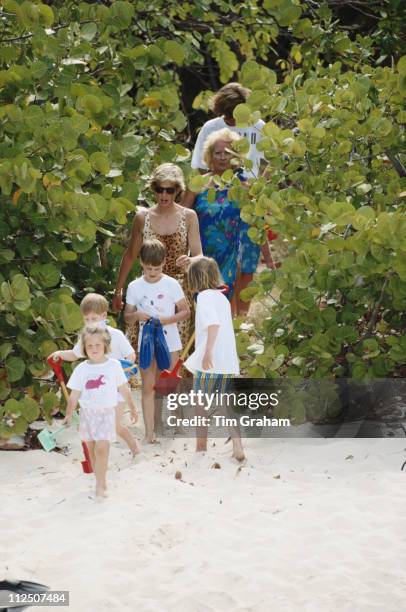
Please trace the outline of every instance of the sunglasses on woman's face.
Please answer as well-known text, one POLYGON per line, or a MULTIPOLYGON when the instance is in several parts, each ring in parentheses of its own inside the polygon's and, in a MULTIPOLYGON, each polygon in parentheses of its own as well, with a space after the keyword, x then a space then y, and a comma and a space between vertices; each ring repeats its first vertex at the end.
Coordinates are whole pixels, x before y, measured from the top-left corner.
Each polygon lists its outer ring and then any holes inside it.
POLYGON ((166 187, 156 186, 154 190, 156 193, 161 194, 165 192, 168 194, 172 195, 173 194, 176 192, 176 188, 174 187, 166 187))

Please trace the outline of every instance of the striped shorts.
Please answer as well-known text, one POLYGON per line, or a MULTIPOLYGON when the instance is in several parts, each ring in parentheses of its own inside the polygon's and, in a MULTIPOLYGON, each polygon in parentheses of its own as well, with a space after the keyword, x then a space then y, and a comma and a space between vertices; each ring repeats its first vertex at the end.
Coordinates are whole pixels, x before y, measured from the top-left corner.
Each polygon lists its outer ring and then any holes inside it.
POLYGON ((194 374, 193 381, 193 389, 196 391, 201 390, 206 393, 216 393, 214 392, 225 393, 230 389, 234 375, 230 374, 207 373, 207 372, 198 371, 194 374))

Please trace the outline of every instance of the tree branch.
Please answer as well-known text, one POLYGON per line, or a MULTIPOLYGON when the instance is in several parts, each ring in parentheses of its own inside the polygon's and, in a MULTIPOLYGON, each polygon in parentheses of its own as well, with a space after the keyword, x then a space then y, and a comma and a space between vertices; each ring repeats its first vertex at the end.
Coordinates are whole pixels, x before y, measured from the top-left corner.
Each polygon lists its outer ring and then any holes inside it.
MULTIPOLYGON (((7 43, 15 42, 23 40, 30 38, 34 36, 34 32, 29 34, 23 35, 21 36, 8 39, 2 39, 0 40, 0 44, 7 43)), ((56 31, 68 27, 73 23, 77 22, 69 22, 70 23, 62 24, 59 26, 54 27, 50 28, 51 30, 56 31)), ((85 20, 77 23, 79 25, 83 25, 89 23, 99 23, 99 20, 95 20, 91 19, 93 20, 85 20)))
POLYGON ((395 169, 399 175, 399 176, 403 178, 406 177, 406 169, 396 155, 386 152, 387 157, 388 157, 395 169))

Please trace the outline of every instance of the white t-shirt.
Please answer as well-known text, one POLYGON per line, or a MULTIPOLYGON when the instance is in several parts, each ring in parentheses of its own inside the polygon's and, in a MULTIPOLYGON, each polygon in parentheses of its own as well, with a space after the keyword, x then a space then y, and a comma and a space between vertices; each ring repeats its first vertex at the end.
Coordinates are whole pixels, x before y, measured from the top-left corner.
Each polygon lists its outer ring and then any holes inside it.
POLYGON ((253 126, 242 127, 228 126, 223 117, 217 117, 206 122, 202 127, 198 135, 192 157, 191 164, 192 168, 198 168, 207 169, 207 165, 203 162, 203 151, 204 143, 208 135, 215 131, 227 128, 243 137, 247 138, 250 144, 250 149, 246 157, 253 162, 252 170, 246 169, 246 175, 250 178, 259 176, 260 161, 263 157, 262 152, 257 151, 256 146, 257 142, 262 139, 261 132, 262 128, 265 124, 264 120, 260 120, 253 126))
POLYGON ((103 408, 115 407, 118 403, 119 399, 118 387, 127 383, 126 378, 120 363, 117 359, 108 358, 105 362, 98 364, 91 363, 87 360, 80 363, 73 372, 67 384, 68 389, 77 390, 81 392, 79 403, 81 407, 86 408, 98 407, 103 408))
POLYGON ((198 294, 196 307, 195 328, 196 337, 195 340, 195 350, 189 358, 185 361, 184 365, 190 372, 203 371, 220 374, 231 374, 238 375, 240 371, 233 327, 230 303, 221 291, 214 289, 207 289, 198 294), (202 363, 207 343, 208 327, 211 325, 218 325, 219 329, 213 349, 213 367, 209 370, 203 370, 202 363))
MULTIPOLYGON (((125 359, 134 352, 134 350, 127 338, 121 330, 112 327, 106 324, 105 328, 111 335, 111 347, 110 353, 106 356, 118 359, 125 359)), ((73 351, 78 358, 84 358, 85 356, 83 353, 80 340, 78 340, 74 346, 73 351)))
MULTIPOLYGON (((126 302, 131 305, 135 306, 138 311, 144 312, 153 317, 167 317, 175 315, 176 303, 185 297, 181 286, 177 280, 167 275, 163 274, 160 280, 153 283, 145 281, 144 277, 135 280, 128 284, 126 298, 126 302)), ((168 346, 170 352, 181 350, 182 346, 178 328, 176 322, 163 326, 164 333, 168 346)), ((142 334, 140 332, 138 342, 138 350, 140 347, 142 334)), ((142 330, 142 322, 140 325, 140 331, 142 330)))

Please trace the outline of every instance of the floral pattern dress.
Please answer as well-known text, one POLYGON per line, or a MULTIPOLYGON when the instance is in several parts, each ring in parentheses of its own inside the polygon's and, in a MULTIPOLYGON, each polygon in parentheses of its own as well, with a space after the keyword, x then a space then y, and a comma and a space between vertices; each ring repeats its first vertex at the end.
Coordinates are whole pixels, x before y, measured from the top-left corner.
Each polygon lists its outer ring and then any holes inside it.
POLYGON ((219 267, 224 281, 230 288, 229 297, 232 293, 236 278, 238 261, 242 258, 241 267, 243 271, 255 271, 259 254, 259 247, 250 240, 247 235, 248 225, 241 220, 240 211, 236 203, 228 199, 228 189, 217 190, 214 202, 208 202, 208 189, 197 196, 195 202, 195 210, 198 215, 203 254, 215 259, 219 267))

